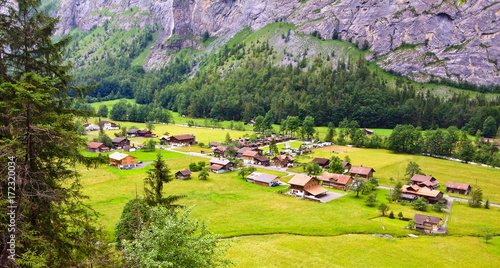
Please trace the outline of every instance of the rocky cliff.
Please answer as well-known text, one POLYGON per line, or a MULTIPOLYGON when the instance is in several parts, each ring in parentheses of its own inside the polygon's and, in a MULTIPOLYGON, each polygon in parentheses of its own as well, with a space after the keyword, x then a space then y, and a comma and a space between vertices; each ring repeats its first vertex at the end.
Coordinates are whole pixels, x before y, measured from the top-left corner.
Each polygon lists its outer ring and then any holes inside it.
POLYGON ((207 30, 211 36, 232 35, 247 26, 257 30, 270 23, 278 21, 285 21, 299 26, 296 31, 308 34, 317 31, 324 38, 331 38, 335 31, 341 40, 361 44, 367 41, 371 50, 375 52, 368 60, 375 60, 383 68, 404 74, 418 81, 426 81, 434 76, 460 81, 466 81, 478 84, 500 84, 500 2, 493 0, 474 0, 457 7, 456 0, 325 0, 60 0, 58 11, 54 14, 61 17, 58 34, 66 34, 75 27, 85 32, 110 20, 121 29, 128 29, 135 26, 160 25, 159 33, 148 59, 145 68, 159 68, 167 57, 167 50, 188 47, 203 49, 196 41, 207 30))

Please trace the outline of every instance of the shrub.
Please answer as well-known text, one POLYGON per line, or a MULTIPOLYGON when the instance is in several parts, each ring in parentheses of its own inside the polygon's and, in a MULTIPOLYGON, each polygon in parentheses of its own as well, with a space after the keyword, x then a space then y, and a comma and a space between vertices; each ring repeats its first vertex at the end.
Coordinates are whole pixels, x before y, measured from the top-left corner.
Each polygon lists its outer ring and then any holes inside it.
POLYGON ((412 202, 412 206, 416 209, 420 211, 426 211, 428 207, 427 203, 426 203, 424 198, 422 197, 421 197, 416 200, 412 202))
POLYGON ((377 198, 376 193, 374 193, 369 195, 368 195, 366 199, 365 200, 365 204, 368 206, 372 207, 376 205, 377 203, 377 198))
POLYGON ((394 213, 392 210, 389 215, 389 218, 394 219, 395 217, 394 213))
POLYGON ((411 230, 413 230, 415 226, 415 221, 414 220, 410 220, 408 223, 407 227, 411 230))
POLYGON ((189 170, 193 172, 199 171, 200 170, 199 166, 195 163, 190 163, 189 166, 189 170))
POLYGON ((382 216, 385 216, 385 213, 389 210, 389 206, 387 204, 383 203, 381 203, 378 208, 378 209, 382 214, 382 216))
POLYGON ((403 219, 403 215, 402 212, 399 212, 398 217, 401 221, 403 219))

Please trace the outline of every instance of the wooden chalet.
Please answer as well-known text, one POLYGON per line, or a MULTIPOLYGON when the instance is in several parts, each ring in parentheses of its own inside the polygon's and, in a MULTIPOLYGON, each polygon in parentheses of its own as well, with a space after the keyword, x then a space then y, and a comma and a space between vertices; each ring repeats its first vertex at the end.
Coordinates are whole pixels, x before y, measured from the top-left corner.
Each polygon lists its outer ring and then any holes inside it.
POLYGON ((404 185, 401 189, 402 195, 401 193, 400 199, 402 200, 411 202, 421 197, 423 197, 426 201, 426 202, 430 204, 434 204, 440 202, 442 203, 447 201, 443 201, 443 194, 441 191, 437 190, 433 190, 427 187, 421 187, 415 184, 413 185, 404 185))
POLYGON ((214 149, 222 144, 221 143, 221 142, 210 142, 208 145, 210 149, 214 149))
POLYGON ((255 160, 255 164, 259 165, 268 166, 270 165, 270 159, 264 156, 260 155, 259 155, 254 158, 255 160))
POLYGON ((445 186, 446 187, 446 191, 447 193, 451 193, 458 194, 467 195, 470 193, 471 187, 469 184, 460 183, 452 182, 447 182, 445 186))
POLYGON ((112 140, 113 147, 118 148, 116 149, 121 149, 125 147, 126 146, 130 146, 130 140, 122 138, 116 138, 112 140))
POLYGON ((169 138, 169 143, 172 144, 185 146, 190 145, 194 145, 197 143, 196 140, 195 135, 191 134, 185 134, 181 135, 171 136, 169 138))
POLYGON ((352 182, 352 177, 349 175, 337 174, 333 173, 325 172, 320 179, 322 182, 322 186, 346 191, 347 189, 348 191, 349 186, 352 182))
POLYGON ((344 173, 348 173, 352 166, 349 162, 341 161, 342 165, 342 166, 344 169, 344 173))
POLYGON ((117 167, 121 169, 130 169, 135 167, 136 165, 136 157, 119 152, 116 152, 109 155, 110 165, 117 167))
POLYGON ((291 192, 292 194, 298 197, 304 197, 308 195, 316 197, 319 197, 323 195, 328 191, 319 185, 319 181, 317 178, 309 176, 302 174, 297 174, 289 181, 291 192))
POLYGON ((249 150, 243 153, 243 160, 245 164, 257 164, 258 160, 257 161, 257 157, 262 156, 259 151, 249 150))
POLYGON ((247 182, 253 183, 259 185, 269 187, 277 186, 280 184, 278 183, 279 179, 278 176, 266 174, 264 173, 254 172, 252 173, 246 177, 247 182))
POLYGON ((293 157, 286 155, 277 155, 279 156, 275 156, 272 160, 274 165, 277 167, 285 168, 291 165, 293 166, 294 162, 295 161, 293 157))
POLYGON ((441 224, 440 223, 442 219, 438 217, 428 216, 427 215, 415 214, 413 219, 415 222, 415 230, 427 233, 432 233, 436 231, 440 228, 441 224))
POLYGON ((360 166, 352 166, 349 171, 349 172, 353 177, 357 175, 360 177, 365 178, 363 179, 367 180, 372 177, 373 177, 373 172, 375 172, 375 170, 373 168, 360 166))
POLYGON ((184 180, 189 179, 191 178, 192 172, 190 170, 186 169, 182 170, 181 170, 175 173, 175 175, 176 179, 180 180, 184 180))
POLYGON ((116 124, 112 122, 108 121, 99 121, 98 126, 103 128, 104 131, 109 130, 116 130, 120 128, 119 125, 116 124))
POLYGON ((140 130, 136 129, 130 129, 128 130, 127 131, 127 135, 131 137, 135 137, 138 136, 138 131, 140 130))
POLYGON ((150 131, 148 130, 138 130, 137 132, 137 136, 140 137, 155 137, 157 136, 150 131))
POLYGON ((106 147, 103 143, 95 142, 91 142, 87 144, 87 151, 90 152, 98 153, 105 152, 109 151, 110 148, 106 147))
POLYGON ((416 174, 410 179, 410 183, 413 184, 415 184, 421 187, 427 187, 431 189, 436 189, 439 185, 439 183, 434 177, 430 176, 416 174))
POLYGON ((330 160, 325 158, 315 158, 311 161, 318 163, 320 167, 324 168, 322 169, 328 168, 329 164, 330 164, 330 160))
POLYGON ((222 173, 232 171, 234 166, 234 163, 228 160, 224 159, 218 159, 214 158, 209 161, 209 162, 211 165, 208 169, 213 172, 218 173, 222 173))
POLYGON ((219 146, 216 147, 213 151, 214 156, 220 157, 224 157, 225 153, 225 151, 228 149, 224 146, 219 145, 219 146))

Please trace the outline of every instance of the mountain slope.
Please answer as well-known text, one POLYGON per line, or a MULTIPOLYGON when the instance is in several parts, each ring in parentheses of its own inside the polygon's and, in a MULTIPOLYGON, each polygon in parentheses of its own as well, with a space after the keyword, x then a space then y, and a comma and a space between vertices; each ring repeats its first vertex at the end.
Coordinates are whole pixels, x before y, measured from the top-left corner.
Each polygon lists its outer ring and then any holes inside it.
POLYGON ((346 0, 342 1, 306 0, 134 0, 123 1, 119 0, 52 0, 58 3, 58 10, 53 14, 61 17, 58 34, 68 34, 72 29, 77 28, 84 32, 109 21, 120 29, 129 30, 135 27, 155 26, 157 36, 143 67, 147 69, 157 69, 163 67, 173 53, 180 49, 188 47, 198 49, 204 48, 198 41, 206 30, 212 36, 222 36, 228 33, 235 33, 247 26, 253 30, 257 30, 272 22, 285 21, 299 26, 296 30, 301 33, 310 34, 317 31, 321 37, 329 39, 337 31, 340 40, 362 44, 366 40, 371 50, 377 52, 368 59, 376 60, 378 65, 386 69, 407 75, 417 81, 427 81, 435 76, 458 81, 466 81, 478 84, 500 84, 500 67, 498 62, 500 57, 500 22, 500 5, 498 1, 490 0, 480 0, 457 6, 455 1, 448 0, 440 1, 423 0, 407 1, 402 0, 390 1, 346 0))

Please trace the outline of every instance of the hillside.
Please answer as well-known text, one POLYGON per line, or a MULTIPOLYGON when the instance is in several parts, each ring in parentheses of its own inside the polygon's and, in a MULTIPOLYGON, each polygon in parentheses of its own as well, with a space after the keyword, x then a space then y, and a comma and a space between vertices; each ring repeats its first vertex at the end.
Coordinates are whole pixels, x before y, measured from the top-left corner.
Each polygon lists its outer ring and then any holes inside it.
MULTIPOLYGON (((170 60, 172 55, 184 48, 205 49, 201 36, 206 32, 211 36, 222 39, 217 45, 222 45, 231 37, 246 27, 256 31, 271 23, 281 21, 298 26, 294 31, 298 34, 315 34, 325 40, 337 36, 340 40, 368 48, 375 53, 366 57, 385 69, 404 74, 417 81, 428 81, 436 77, 479 84, 500 84, 499 60, 500 54, 498 43, 500 24, 496 23, 500 16, 498 1, 491 0, 470 1, 459 6, 452 0, 435 1, 427 0, 386 2, 349 0, 343 1, 305 0, 227 0, 215 1, 197 0, 189 1, 169 0, 119 1, 85 0, 81 1, 59 0, 46 0, 45 4, 53 15, 61 18, 57 34, 68 34, 76 29, 85 33, 106 24, 106 38, 116 36, 116 31, 123 31, 120 35, 129 46, 141 48, 131 57, 136 59, 134 64, 142 65, 146 70, 160 69, 170 60), (145 32, 151 37, 138 45, 133 37, 137 31, 145 32)), ((99 52, 102 44, 87 50, 86 58, 102 60, 108 56, 99 52)))

